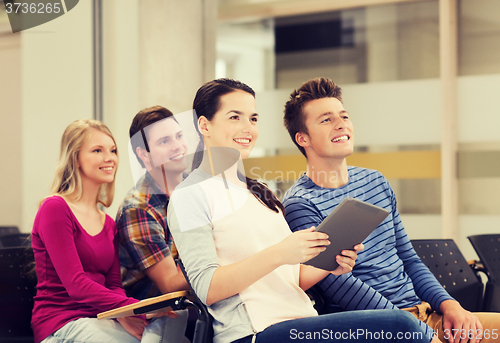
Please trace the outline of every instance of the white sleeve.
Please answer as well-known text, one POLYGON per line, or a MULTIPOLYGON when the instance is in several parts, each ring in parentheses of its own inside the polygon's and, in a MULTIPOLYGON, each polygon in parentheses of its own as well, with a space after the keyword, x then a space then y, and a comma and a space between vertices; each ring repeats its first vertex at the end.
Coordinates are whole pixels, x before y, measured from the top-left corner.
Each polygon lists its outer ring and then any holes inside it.
POLYGON ((203 189, 198 185, 194 185, 189 187, 178 189, 174 191, 169 203, 167 214, 167 218, 168 226, 172 234, 175 244, 188 276, 189 280, 195 292, 202 302, 206 304, 206 300, 213 275, 219 264, 213 236, 213 231, 210 207, 210 203, 203 189))

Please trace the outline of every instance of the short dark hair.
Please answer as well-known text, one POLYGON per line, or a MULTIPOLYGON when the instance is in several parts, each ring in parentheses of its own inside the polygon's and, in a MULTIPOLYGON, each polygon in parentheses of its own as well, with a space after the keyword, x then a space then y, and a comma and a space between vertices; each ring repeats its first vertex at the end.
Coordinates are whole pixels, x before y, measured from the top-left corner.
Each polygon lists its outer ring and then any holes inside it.
POLYGON ((137 113, 133 120, 129 130, 129 134, 131 141, 132 149, 142 167, 144 167, 144 163, 138 156, 136 151, 137 147, 144 147, 149 153, 149 147, 146 139, 146 135, 147 127, 153 124, 158 121, 171 117, 175 120, 175 118, 172 112, 164 107, 158 105, 149 107, 142 110, 137 113), (141 137, 137 137, 133 138, 139 131, 143 131, 141 137))
POLYGON ((307 158, 304 148, 298 144, 295 137, 298 132, 309 133, 305 124, 305 116, 303 112, 303 107, 307 102, 312 100, 331 97, 338 99, 342 104, 342 93, 341 88, 328 78, 321 77, 321 78, 312 79, 302 84, 301 87, 291 92, 289 99, 285 105, 284 114, 284 124, 292 140, 304 156, 307 158))

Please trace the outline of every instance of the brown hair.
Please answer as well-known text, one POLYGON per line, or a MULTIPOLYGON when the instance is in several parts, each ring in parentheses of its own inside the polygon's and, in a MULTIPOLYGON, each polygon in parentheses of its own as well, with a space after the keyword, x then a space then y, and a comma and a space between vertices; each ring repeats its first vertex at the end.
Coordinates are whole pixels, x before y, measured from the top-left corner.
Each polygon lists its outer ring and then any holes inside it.
POLYGON ((146 136, 147 128, 151 125, 158 121, 171 117, 177 121, 174 116, 172 112, 164 107, 158 105, 149 107, 142 110, 137 113, 133 120, 129 130, 129 137, 130 135, 132 149, 142 167, 145 167, 143 162, 136 153, 137 147, 144 147, 149 153, 149 146, 147 142, 146 136), (141 130, 141 135, 135 135, 141 130))
POLYGON ((298 132, 309 133, 305 124, 305 115, 303 112, 303 107, 308 101, 318 99, 330 97, 335 98, 342 102, 342 93, 341 88, 330 79, 321 77, 321 78, 312 79, 302 84, 301 87, 292 92, 289 99, 285 105, 284 114, 284 124, 292 140, 304 156, 307 158, 305 151, 305 149, 298 144, 295 137, 298 132))
MULTIPOLYGON (((193 116, 196 129, 198 126, 197 119, 203 116, 207 118, 207 120, 212 121, 221 104, 220 99, 222 96, 238 90, 244 91, 255 97, 255 93, 253 89, 242 82, 225 78, 210 81, 206 83, 198 89, 193 104, 193 108, 196 116, 193 116)), ((247 187, 256 198, 261 200, 266 206, 277 213, 280 211, 284 214, 284 207, 269 188, 265 185, 254 179, 245 177, 247 187)), ((196 150, 195 156, 193 160, 193 170, 201 164, 203 156, 204 144, 203 138, 199 130, 200 142, 196 150)))

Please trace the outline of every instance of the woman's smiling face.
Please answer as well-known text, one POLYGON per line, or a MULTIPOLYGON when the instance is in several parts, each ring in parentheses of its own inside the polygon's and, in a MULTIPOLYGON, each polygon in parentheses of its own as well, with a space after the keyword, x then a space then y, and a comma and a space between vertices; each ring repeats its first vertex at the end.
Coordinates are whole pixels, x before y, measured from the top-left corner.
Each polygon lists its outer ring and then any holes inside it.
POLYGON ((116 147, 114 140, 107 133, 94 129, 89 138, 82 147, 78 154, 78 167, 79 165, 81 179, 100 185, 101 184, 113 182, 118 164, 118 159, 116 147))
POLYGON ((244 91, 238 90, 233 91, 220 97, 220 105, 211 122, 204 118, 200 123, 207 147, 229 147, 237 149, 240 153, 242 159, 246 158, 249 156, 252 149, 258 136, 258 128, 257 124, 258 116, 256 112, 256 107, 255 98, 250 94, 244 91))

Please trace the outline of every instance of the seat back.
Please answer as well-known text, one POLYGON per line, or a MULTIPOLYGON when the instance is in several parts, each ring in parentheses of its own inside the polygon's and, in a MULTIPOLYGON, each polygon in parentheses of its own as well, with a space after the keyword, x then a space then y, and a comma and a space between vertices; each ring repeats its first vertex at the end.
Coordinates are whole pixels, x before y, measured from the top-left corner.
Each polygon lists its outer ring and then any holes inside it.
POLYGON ((477 235, 469 236, 468 238, 475 250, 481 262, 485 268, 488 274, 490 280, 496 283, 500 283, 500 234, 487 234, 483 235, 477 235))
POLYGON ((34 261, 32 249, 25 247, 0 248, 0 273, 1 277, 0 286, 0 342, 33 342, 33 333, 30 325, 33 306, 33 298, 36 293, 36 276, 27 273, 26 267, 30 262, 34 261))
POLYGON ((195 307, 198 313, 198 318, 196 322, 194 335, 192 343, 212 343, 214 334, 213 327, 213 318, 210 314, 205 304, 199 299, 194 290, 190 282, 183 264, 181 260, 180 259, 176 260, 176 261, 180 268, 191 289, 191 293, 196 301, 192 305, 195 307))
POLYGON ((485 291, 483 311, 492 312, 500 312, 500 234, 486 234, 482 235, 477 235, 469 236, 468 238, 475 250, 488 276, 488 280, 485 291))
POLYGON ((0 248, 7 246, 8 245, 4 245, 1 239, 4 237, 14 235, 20 234, 20 231, 18 227, 14 226, 0 226, 0 248))
POLYGON ((0 226, 0 237, 6 235, 15 234, 20 232, 19 228, 15 226, 0 226))
POLYGON ((488 281, 486 285, 483 304, 482 312, 500 312, 500 285, 494 282, 488 281))
POLYGON ((6 247, 12 247, 23 246, 27 247, 31 246, 31 235, 28 233, 13 233, 6 235, 0 236, 0 246, 5 248, 6 247))
POLYGON ((455 243, 452 239, 436 239, 434 240, 412 240, 411 242, 415 250, 422 262, 426 265, 436 278, 452 297, 458 301, 464 308, 470 311, 482 311, 483 288, 483 284, 480 278, 469 265, 455 243))

